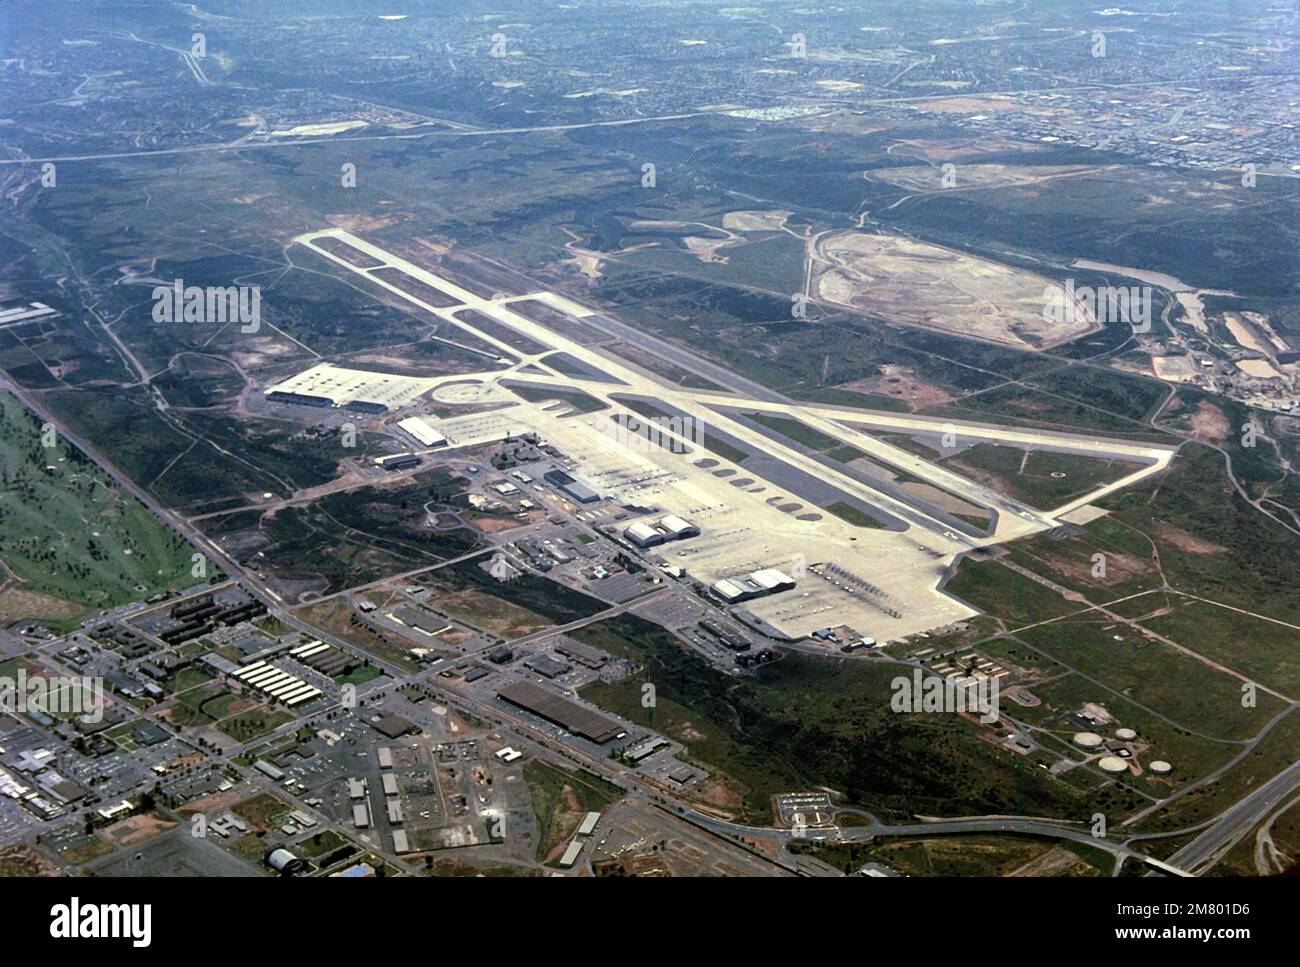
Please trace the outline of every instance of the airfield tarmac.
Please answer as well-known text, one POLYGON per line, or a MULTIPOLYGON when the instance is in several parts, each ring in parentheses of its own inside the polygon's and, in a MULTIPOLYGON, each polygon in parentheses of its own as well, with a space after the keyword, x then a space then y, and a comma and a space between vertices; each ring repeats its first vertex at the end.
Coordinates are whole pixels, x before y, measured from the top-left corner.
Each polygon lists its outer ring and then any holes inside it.
MULTIPOLYGON (((294 241, 519 360, 510 369, 436 379, 430 393, 442 401, 510 400, 511 407, 436 422, 454 446, 463 446, 531 431, 549 440, 572 461, 574 475, 620 503, 647 509, 647 519, 675 513, 700 525, 701 537, 660 546, 655 553, 706 584, 761 568, 779 568, 797 579, 797 588, 743 605, 768 633, 796 639, 823 627, 843 625, 885 642, 968 618, 977 612, 939 589, 949 568, 962 552, 1056 528, 1063 516, 1166 468, 1175 452, 1172 448, 1121 440, 771 399, 771 394, 731 394, 684 389, 580 341, 585 319, 604 319, 588 308, 549 290, 487 299, 339 228, 299 235, 294 241), (874 436, 872 432, 948 435, 964 444, 987 442, 1133 462, 1134 471, 1050 511, 1037 510, 874 436), (877 460, 993 513, 986 533, 909 494, 828 462, 739 415, 760 410, 796 420, 877 460), (658 426, 661 441, 681 444, 668 449, 617 428, 612 419, 633 399, 653 400, 659 409, 695 422, 658 426), (474 324, 469 308, 546 348, 524 354, 474 324), (880 526, 860 526, 825 510, 832 503, 872 513, 880 526), (562 396, 577 390, 605 404, 598 412, 580 413, 562 396), (454 305, 432 305, 411 292, 429 286, 454 305), (701 427, 710 439, 727 442, 720 452, 708 452, 692 430, 701 427), (531 383, 538 401, 527 402, 507 387, 531 383), (545 360, 557 351, 565 354, 566 374, 545 360), (394 269, 418 285, 393 285, 394 269), (527 317, 548 311, 551 326, 527 317), (351 260, 339 254, 341 243, 354 250, 351 260), (547 386, 557 390, 554 400, 544 397, 547 386)), ((686 349, 665 345, 664 358, 680 360, 686 349)))

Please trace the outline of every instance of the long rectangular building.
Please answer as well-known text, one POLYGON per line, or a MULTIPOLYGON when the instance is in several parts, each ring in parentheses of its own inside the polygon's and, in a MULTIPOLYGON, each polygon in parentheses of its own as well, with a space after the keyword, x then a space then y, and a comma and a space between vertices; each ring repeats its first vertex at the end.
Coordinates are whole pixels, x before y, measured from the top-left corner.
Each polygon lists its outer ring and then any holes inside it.
POLYGON ((624 731, 624 727, 616 721, 578 703, 526 681, 520 681, 501 688, 497 694, 500 698, 559 726, 574 734, 600 744, 608 741, 624 731))
POLYGON ((316 698, 323 694, 319 689, 265 661, 257 661, 243 668, 232 677, 264 694, 269 698, 293 707, 316 698))

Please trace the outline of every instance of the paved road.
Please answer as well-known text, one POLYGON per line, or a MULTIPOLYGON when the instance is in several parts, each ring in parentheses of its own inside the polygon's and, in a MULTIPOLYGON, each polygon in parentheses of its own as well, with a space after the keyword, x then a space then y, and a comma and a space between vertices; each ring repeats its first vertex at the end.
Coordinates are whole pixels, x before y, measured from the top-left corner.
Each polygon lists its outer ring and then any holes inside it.
POLYGON ((1300 787, 1300 761, 1297 761, 1221 814, 1211 826, 1169 858, 1168 862, 1175 867, 1200 874, 1210 868, 1225 853, 1300 787))

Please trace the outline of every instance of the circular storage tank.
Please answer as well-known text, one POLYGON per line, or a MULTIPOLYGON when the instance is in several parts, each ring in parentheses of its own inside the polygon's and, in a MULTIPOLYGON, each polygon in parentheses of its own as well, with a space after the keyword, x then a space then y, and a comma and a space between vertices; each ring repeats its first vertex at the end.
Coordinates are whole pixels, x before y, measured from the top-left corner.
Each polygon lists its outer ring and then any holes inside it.
POLYGON ((1117 739, 1124 741, 1131 741, 1137 738, 1137 732, 1130 728, 1119 728, 1115 734, 1117 739))
POLYGON ((1081 732, 1074 735, 1073 742, 1081 747, 1090 749, 1099 747, 1103 744, 1103 739, 1100 735, 1090 732, 1081 732))
POLYGON ((1162 775, 1169 774, 1172 770, 1172 766, 1169 762, 1161 760, 1155 760, 1150 763, 1148 767, 1151 772, 1155 774, 1162 775))
POLYGON ((1128 766, 1125 760, 1116 756, 1107 756, 1100 759, 1098 764, 1103 771, 1110 773, 1121 773, 1127 771, 1128 766))

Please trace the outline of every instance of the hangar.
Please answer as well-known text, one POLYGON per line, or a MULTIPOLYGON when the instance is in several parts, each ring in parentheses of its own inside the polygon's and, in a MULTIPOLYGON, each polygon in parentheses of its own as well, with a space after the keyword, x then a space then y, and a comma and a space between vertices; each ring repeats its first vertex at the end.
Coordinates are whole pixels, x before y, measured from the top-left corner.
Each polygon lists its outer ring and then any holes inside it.
POLYGON ((399 374, 352 369, 323 362, 265 390, 267 398, 276 401, 320 406, 322 398, 335 407, 348 408, 368 414, 380 414, 412 404, 437 384, 437 379, 404 376, 399 374))
POLYGON ((408 435, 422 447, 433 448, 447 445, 449 439, 437 430, 424 418, 416 416, 403 419, 397 422, 397 427, 408 435))
POLYGON ((727 603, 732 604, 792 589, 796 586, 795 581, 781 571, 769 568, 755 571, 738 578, 725 578, 715 583, 710 590, 727 603))
POLYGON ((546 472, 542 477, 546 482, 574 500, 584 504, 596 502, 599 498, 597 492, 568 473, 557 468, 546 472))
POLYGON ((658 522, 659 529, 667 532, 669 540, 676 540, 700 536, 700 528, 695 524, 677 515, 667 515, 658 522))
POLYGON ((643 549, 649 548, 666 542, 700 536, 701 531, 697 525, 677 515, 667 515, 652 525, 643 521, 632 524, 624 530, 624 537, 630 542, 643 549))
POLYGON ((643 522, 638 522, 631 525, 624 530, 624 537, 638 547, 645 549, 664 543, 665 535, 655 528, 643 522))

